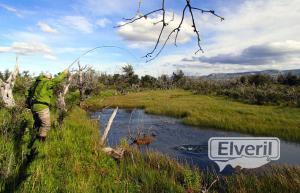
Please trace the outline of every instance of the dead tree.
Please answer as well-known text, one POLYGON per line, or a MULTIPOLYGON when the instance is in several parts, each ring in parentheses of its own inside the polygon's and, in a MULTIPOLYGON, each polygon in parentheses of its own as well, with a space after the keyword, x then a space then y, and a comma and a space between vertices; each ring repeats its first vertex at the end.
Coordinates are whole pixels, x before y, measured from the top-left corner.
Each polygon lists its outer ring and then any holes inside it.
POLYGON ((80 101, 82 102, 85 98, 85 84, 84 79, 83 75, 84 77, 84 71, 88 68, 87 64, 86 66, 81 66, 80 62, 78 60, 78 87, 80 94, 80 101))
POLYGON ((165 39, 162 43, 161 40, 163 35, 166 28, 169 24, 171 22, 174 20, 174 17, 169 21, 166 20, 166 13, 167 11, 165 7, 165 0, 162 0, 161 8, 154 10, 151 11, 145 14, 141 14, 140 12, 141 2, 143 0, 140 0, 138 9, 137 13, 134 17, 130 18, 123 18, 124 22, 119 25, 115 26, 118 27, 122 27, 126 25, 128 25, 137 21, 143 18, 146 19, 150 16, 157 13, 161 13, 162 15, 162 19, 152 24, 154 25, 161 24, 161 29, 156 42, 153 49, 143 57, 147 58, 147 62, 148 62, 155 59, 162 51, 170 39, 173 34, 175 34, 174 44, 177 46, 177 38, 180 31, 183 23, 185 19, 186 12, 188 12, 191 18, 192 22, 192 27, 196 35, 197 39, 198 50, 194 53, 196 54, 200 51, 203 52, 203 50, 200 44, 201 38, 200 40, 200 35, 195 20, 194 11, 200 11, 202 14, 207 13, 217 17, 222 21, 225 19, 217 14, 216 14, 214 10, 207 10, 192 6, 191 1, 193 0, 183 0, 185 1, 185 5, 182 10, 180 22, 179 22, 178 26, 171 30, 171 31, 167 36, 166 41, 165 39))
POLYGON ((65 97, 69 90, 69 88, 71 84, 71 82, 74 76, 74 74, 71 74, 68 78, 68 79, 65 84, 64 82, 63 88, 59 91, 58 95, 57 104, 59 110, 64 111, 66 112, 67 110, 65 101, 65 97))
POLYGON ((59 111, 59 115, 58 120, 59 125, 63 125, 62 124, 67 112, 66 102, 65 101, 65 97, 67 94, 73 78, 74 76, 74 74, 70 74, 67 81, 64 83, 63 87, 59 90, 57 100, 57 106, 59 111))
POLYGON ((14 70, 10 75, 7 80, 1 80, 0 78, 0 93, 1 99, 3 102, 5 107, 10 108, 14 107, 15 105, 15 101, 13 95, 13 89, 15 84, 16 78, 19 72, 19 68, 18 57, 16 57, 16 65, 14 70))
POLYGON ((87 96, 95 87, 96 83, 97 83, 95 75, 95 72, 91 67, 87 65, 83 66, 78 61, 77 79, 77 86, 79 90, 80 94, 80 101, 82 102, 87 96))

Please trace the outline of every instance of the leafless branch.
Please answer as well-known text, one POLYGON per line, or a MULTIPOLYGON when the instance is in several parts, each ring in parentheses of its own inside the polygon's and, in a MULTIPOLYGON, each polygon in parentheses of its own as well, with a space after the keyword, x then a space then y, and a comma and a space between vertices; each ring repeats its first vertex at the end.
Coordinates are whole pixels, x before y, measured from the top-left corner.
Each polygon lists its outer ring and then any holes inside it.
POLYGON ((64 97, 67 93, 71 84, 73 78, 75 74, 70 74, 69 76, 66 84, 63 91, 63 95, 64 97))
POLYGON ((200 42, 201 41, 200 34, 197 28, 193 11, 195 10, 197 11, 201 11, 202 14, 207 13, 219 18, 223 22, 224 18, 217 14, 216 14, 214 10, 207 10, 192 6, 191 4, 191 0, 185 0, 186 3, 182 11, 181 19, 179 25, 175 28, 171 30, 166 39, 161 45, 159 49, 159 47, 165 28, 170 22, 174 20, 174 14, 173 12, 173 17, 170 21, 166 22, 166 17, 165 0, 162 0, 162 4, 161 8, 151 11, 145 14, 140 14, 141 0, 139 2, 139 6, 137 14, 133 17, 128 19, 123 18, 126 22, 116 26, 117 28, 125 26, 133 23, 143 18, 147 19, 147 17, 148 17, 155 13, 160 12, 162 13, 162 19, 152 24, 156 25, 160 23, 162 24, 161 29, 153 49, 143 57, 147 58, 147 62, 148 62, 155 59, 162 51, 164 49, 173 33, 176 33, 174 43, 176 47, 177 45, 177 41, 178 35, 181 29, 183 22, 185 18, 186 11, 188 10, 192 20, 192 27, 196 35, 197 41, 198 50, 194 53, 196 54, 200 51, 203 52, 200 42), (154 52, 155 54, 153 58, 153 56, 154 52))
POLYGON ((209 13, 221 19, 221 21, 225 20, 225 18, 220 16, 221 15, 217 15, 214 10, 205 10, 195 7, 190 7, 194 10, 197 10, 202 12, 202 14, 205 13, 209 13))
POLYGON ((123 18, 123 19, 128 20, 129 20, 129 21, 119 25, 115 26, 116 27, 122 27, 129 24, 134 23, 134 22, 143 18, 147 19, 148 16, 154 13, 161 11, 163 11, 162 9, 158 9, 153 11, 152 11, 144 15, 136 16, 132 18, 128 19, 123 18))
POLYGON ((7 78, 6 82, 11 85, 11 87, 13 87, 17 76, 19 72, 19 68, 18 55, 16 58, 16 65, 14 70, 10 75, 8 79, 7 78))

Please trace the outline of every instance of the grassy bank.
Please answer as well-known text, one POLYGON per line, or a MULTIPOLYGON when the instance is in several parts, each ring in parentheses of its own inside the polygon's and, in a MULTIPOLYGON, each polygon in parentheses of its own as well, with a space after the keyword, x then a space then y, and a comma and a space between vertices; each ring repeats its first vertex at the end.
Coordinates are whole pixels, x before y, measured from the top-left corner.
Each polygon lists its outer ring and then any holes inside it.
POLYGON ((205 127, 209 127, 239 132, 263 136, 275 136, 287 140, 300 142, 300 109, 298 108, 283 107, 277 106, 265 106, 251 105, 232 101, 220 97, 216 97, 201 95, 195 95, 190 92, 181 90, 164 90, 160 91, 147 91, 120 96, 100 97, 94 97, 86 101, 87 108, 95 110, 108 106, 118 106, 124 108, 145 108, 146 112, 156 114, 172 116, 182 118, 184 123, 197 126, 205 127))
POLYGON ((1 169, 0 192, 52 192, 115 192, 184 192, 188 189, 192 190, 201 188, 201 176, 199 172, 196 172, 156 153, 150 153, 146 155, 142 155, 135 150, 129 150, 133 155, 133 160, 130 156, 118 163, 114 160, 100 151, 98 125, 98 123, 90 120, 86 112, 77 107, 75 107, 66 119, 62 128, 52 128, 49 134, 49 137, 45 143, 41 143, 36 141, 31 145, 30 134, 25 128, 18 140, 13 140, 12 135, 8 146, 3 135, 0 137, 1 147, 1 169), (24 149, 21 156, 15 156, 15 151, 21 151, 13 148, 17 144, 23 144, 18 148, 24 149), (13 159, 10 158, 12 154, 13 159))
POLYGON ((62 128, 54 128, 50 131, 48 140, 44 143, 37 142, 31 143, 30 118, 29 113, 25 111, 13 111, 20 112, 15 119, 11 117, 14 113, 1 109, 0 114, 1 131, 5 128, 11 131, 16 130, 7 136, 2 131, 0 140, 1 164, 0 192, 20 192, 24 193, 57 192, 121 192, 166 193, 187 192, 194 193, 199 192, 210 185, 215 179, 219 179, 212 187, 210 192, 263 192, 295 192, 300 189, 300 168, 281 167, 274 167, 269 172, 258 175, 241 173, 230 176, 217 176, 211 173, 203 173, 198 170, 182 165, 171 159, 158 153, 152 152, 143 155, 137 150, 129 147, 125 141, 121 143, 128 153, 119 163, 100 151, 99 140, 98 123, 90 120, 86 112, 75 106, 67 117, 62 128))

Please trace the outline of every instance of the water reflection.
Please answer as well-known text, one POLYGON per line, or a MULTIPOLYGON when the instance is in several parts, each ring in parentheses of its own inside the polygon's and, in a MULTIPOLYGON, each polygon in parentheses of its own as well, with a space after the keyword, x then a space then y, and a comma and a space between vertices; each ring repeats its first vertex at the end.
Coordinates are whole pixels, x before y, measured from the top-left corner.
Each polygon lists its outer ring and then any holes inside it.
MULTIPOLYGON (((121 138, 128 138, 129 129, 134 134, 137 130, 142 131, 145 133, 154 133, 157 135, 155 140, 149 147, 154 150, 168 155, 180 161, 184 161, 197 166, 203 169, 212 168, 218 170, 218 166, 213 162, 209 160, 207 152, 207 143, 210 137, 229 137, 250 136, 248 135, 242 134, 235 132, 231 132, 205 128, 199 128, 182 124, 179 119, 172 118, 164 116, 150 115, 139 109, 131 110, 119 109, 111 128, 108 138, 108 143, 113 146, 118 144, 121 138)), ((275 162, 296 165, 300 165, 300 144, 286 142, 281 140, 281 158, 275 162)), ((100 117, 100 125, 105 126, 113 110, 111 109, 106 109, 101 112, 96 112, 91 116, 95 118, 100 117)), ((230 166, 225 169, 225 173, 233 171, 232 170, 230 166)))

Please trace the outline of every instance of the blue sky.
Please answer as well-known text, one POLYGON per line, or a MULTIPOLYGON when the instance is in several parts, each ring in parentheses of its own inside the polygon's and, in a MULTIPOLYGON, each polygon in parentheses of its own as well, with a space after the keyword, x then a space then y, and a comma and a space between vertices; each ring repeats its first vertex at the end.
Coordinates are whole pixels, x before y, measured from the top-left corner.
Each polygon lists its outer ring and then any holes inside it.
MULTIPOLYGON (((278 69, 280 70, 300 68, 300 40, 299 36, 300 30, 300 0, 263 0, 231 0, 227 1, 215 0, 191 0, 192 6, 208 9, 213 9, 226 19, 222 22, 217 18, 199 13, 195 13, 196 23, 200 31, 204 53, 193 55, 197 49, 196 38, 192 30, 190 18, 187 14, 178 41, 178 48, 169 43, 159 57, 154 61, 147 63, 141 57, 151 50, 159 32, 160 26, 151 24, 161 18, 161 14, 155 14, 148 18, 122 28, 114 28, 114 26, 121 22, 123 17, 131 17, 135 15, 138 7, 138 0, 125 1, 121 0, 62 0, 58 1, 42 0, 0 0, 0 70, 13 69, 16 53, 19 53, 20 66, 21 70, 28 70, 37 74, 43 71, 56 73, 64 69, 83 52, 97 46, 110 45, 121 47, 125 49, 110 48, 98 50, 82 58, 81 63, 91 65, 99 71, 110 73, 119 73, 122 66, 127 63, 133 64, 138 74, 150 74, 156 76, 163 74, 169 74, 178 69, 182 69, 186 74, 197 75, 225 72, 237 72, 253 70, 278 69)), ((166 31, 167 32, 177 25, 180 20, 180 14, 185 2, 184 0, 166 0, 167 16, 170 20, 174 12, 174 21, 170 23, 166 31)), ((161 7, 161 0, 142 0, 141 14, 161 7)))

